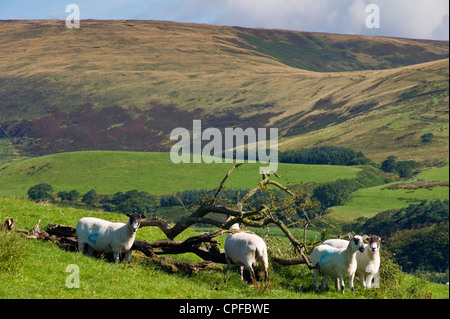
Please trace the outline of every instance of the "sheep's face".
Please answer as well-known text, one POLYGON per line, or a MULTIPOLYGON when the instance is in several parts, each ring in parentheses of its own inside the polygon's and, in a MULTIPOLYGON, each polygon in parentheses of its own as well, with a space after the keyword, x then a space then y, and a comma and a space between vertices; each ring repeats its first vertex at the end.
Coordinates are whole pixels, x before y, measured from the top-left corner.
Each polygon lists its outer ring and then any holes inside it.
POLYGON ((141 215, 136 213, 132 213, 134 214, 127 214, 128 217, 129 215, 129 219, 128 224, 130 228, 133 232, 136 232, 140 226, 141 222, 141 215))
POLYGON ((378 251, 380 247, 381 239, 379 236, 373 235, 369 237, 369 247, 370 251, 374 252, 378 251))
POLYGON ((351 237, 350 238, 350 239, 352 243, 353 247, 353 251, 359 250, 360 252, 364 252, 364 239, 360 236, 356 235, 351 237))

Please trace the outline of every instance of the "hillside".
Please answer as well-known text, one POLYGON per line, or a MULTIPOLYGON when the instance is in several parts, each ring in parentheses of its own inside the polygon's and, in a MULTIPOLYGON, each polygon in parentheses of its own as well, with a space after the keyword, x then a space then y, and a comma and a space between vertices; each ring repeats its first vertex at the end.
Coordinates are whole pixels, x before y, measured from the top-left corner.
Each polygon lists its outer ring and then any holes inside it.
POLYGON ((402 159, 448 159, 448 41, 435 41, 370 37, 257 29, 154 21, 111 21, 83 20, 80 29, 66 29, 64 21, 43 20, 38 21, 0 21, 0 67, 2 71, 0 78, 0 152, 9 159, 23 155, 33 156, 80 150, 166 151, 169 146, 169 132, 176 127, 192 128, 192 119, 202 119, 202 127, 279 127, 283 150, 326 144, 351 146, 378 161, 395 154, 402 159), (434 143, 420 145, 420 135, 431 131, 435 136, 434 143))
MULTIPOLYGON (((401 274, 397 277, 398 285, 386 284, 386 288, 375 291, 363 290, 359 284, 355 285, 356 292, 354 296, 349 293, 342 295, 333 289, 317 294, 313 292, 313 273, 304 265, 281 267, 272 264, 270 270, 271 282, 270 287, 263 293, 258 292, 252 285, 243 284, 240 279, 238 269, 234 267, 226 282, 222 271, 211 271, 188 275, 182 274, 170 274, 149 262, 141 255, 134 251, 130 265, 123 264, 119 265, 108 263, 100 259, 90 258, 75 252, 65 252, 52 243, 31 239, 23 239, 15 241, 15 247, 23 253, 20 258, 13 259, 18 266, 12 273, 0 272, 0 298, 89 299, 121 299, 125 298, 154 299, 168 298, 172 300, 168 312, 173 310, 174 299, 285 299, 336 299, 349 298, 353 299, 422 298, 448 299, 449 291, 447 286, 419 280, 410 275, 401 274), (65 286, 69 273, 64 271, 69 264, 78 264, 80 271, 80 288, 70 289, 65 286)), ((46 227, 50 223, 73 225, 82 217, 87 215, 110 220, 124 222, 124 216, 120 214, 65 208, 33 203, 25 200, 7 199, 0 197, 0 220, 10 217, 15 219, 17 228, 32 229, 37 220, 41 220, 41 227, 46 227)), ((156 227, 144 227, 138 231, 136 238, 140 240, 154 241, 165 237, 156 227)), ((195 234, 192 230, 179 236, 181 241, 195 234)), ((191 261, 196 261, 200 259, 190 253, 184 257, 191 261)), ((225 234, 218 238, 223 245, 225 234)), ((178 308, 173 312, 176 317, 178 308)))

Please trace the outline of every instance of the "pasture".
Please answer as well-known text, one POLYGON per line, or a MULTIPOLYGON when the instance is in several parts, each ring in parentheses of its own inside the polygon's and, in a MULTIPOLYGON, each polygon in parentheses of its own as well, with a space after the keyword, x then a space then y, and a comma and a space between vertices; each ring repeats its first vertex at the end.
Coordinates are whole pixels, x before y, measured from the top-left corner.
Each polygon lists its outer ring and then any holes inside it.
MULTIPOLYGON (((126 298, 234 298, 238 299, 253 298, 309 299, 316 298, 420 298, 428 297, 439 298, 448 298, 448 286, 429 283, 409 275, 398 276, 399 285, 386 287, 382 289, 363 291, 358 284, 354 296, 347 292, 344 296, 332 289, 317 295, 313 291, 313 274, 303 265, 283 267, 271 262, 269 271, 271 278, 270 287, 263 293, 240 281, 238 271, 235 267, 226 282, 224 272, 216 271, 200 272, 193 275, 169 274, 148 263, 143 255, 133 251, 131 263, 112 264, 99 259, 95 259, 73 252, 65 252, 52 243, 29 239, 21 239, 20 245, 24 246, 22 258, 18 259, 19 267, 14 273, 0 272, 0 298, 126 298), (76 264, 80 270, 80 288, 66 288, 66 279, 69 274, 64 271, 69 264, 76 264)), ((75 225, 77 220, 84 216, 93 216, 115 221, 126 221, 126 217, 118 214, 57 207, 46 204, 38 204, 23 200, 0 197, 0 221, 12 216, 17 222, 16 228, 32 229, 37 220, 41 219, 43 229, 48 223, 57 223, 75 225)), ((138 231, 137 238, 150 241, 164 238, 162 233, 154 227, 145 227, 138 231)), ((193 261, 199 258, 185 253, 183 257, 193 261)))
MULTIPOLYGON (((169 153, 93 151, 56 154, 10 163, 0 167, 0 195, 26 197, 28 188, 39 183, 48 183, 54 187, 55 192, 76 189, 82 194, 94 188, 98 194, 113 194, 120 191, 125 192, 132 189, 148 192, 152 195, 169 195, 179 191, 191 189, 214 189, 219 185, 226 173, 233 165, 225 163, 201 164, 175 164, 171 162, 169 153)), ((284 164, 280 163, 277 171, 281 178, 276 180, 287 186, 312 182, 316 183, 332 181, 341 178, 354 178, 361 169, 357 167, 322 165, 310 165, 284 164)), ((259 172, 260 163, 246 163, 230 176, 226 186, 237 188, 254 188, 261 179, 259 172)))

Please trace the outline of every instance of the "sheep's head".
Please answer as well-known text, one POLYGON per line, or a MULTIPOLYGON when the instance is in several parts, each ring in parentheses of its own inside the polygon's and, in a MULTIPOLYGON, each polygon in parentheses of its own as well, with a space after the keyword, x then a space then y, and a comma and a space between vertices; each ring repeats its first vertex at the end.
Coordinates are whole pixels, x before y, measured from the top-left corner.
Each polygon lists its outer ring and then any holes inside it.
POLYGON ((376 235, 371 235, 369 238, 369 247, 370 251, 375 252, 379 250, 381 241, 383 239, 376 235))
POLYGON ((141 215, 137 213, 128 214, 130 213, 128 213, 126 214, 129 218, 128 225, 133 232, 136 232, 140 226, 141 222, 141 215))
POLYGON ((359 250, 360 252, 364 252, 364 240, 366 237, 367 236, 362 236, 364 237, 357 235, 353 236, 352 234, 348 234, 348 235, 350 239, 350 245, 352 245, 352 250, 354 251, 359 250))

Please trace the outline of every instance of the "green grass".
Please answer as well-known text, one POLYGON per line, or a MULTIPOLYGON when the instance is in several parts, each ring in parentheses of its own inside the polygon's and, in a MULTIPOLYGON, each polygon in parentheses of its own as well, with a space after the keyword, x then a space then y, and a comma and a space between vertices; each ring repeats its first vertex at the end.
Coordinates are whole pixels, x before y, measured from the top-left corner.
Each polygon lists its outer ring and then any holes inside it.
POLYGON ((419 174, 417 175, 417 179, 423 179, 429 181, 444 181, 449 180, 449 162, 447 162, 445 166, 440 168, 435 168, 423 171, 419 174))
MULTIPOLYGON (((351 200, 340 206, 331 207, 332 213, 326 216, 326 219, 333 222, 350 222, 359 217, 363 217, 370 218, 380 212, 391 209, 396 209, 405 207, 412 203, 424 200, 449 199, 449 186, 437 186, 430 188, 406 189, 389 189, 389 186, 403 183, 405 182, 395 182, 387 184, 357 190, 351 194, 351 200)), ((422 172, 408 182, 412 185, 421 183, 424 181, 449 181, 449 166, 448 161, 445 167, 429 169, 422 172)))
MULTIPOLYGON (((55 193, 59 191, 77 189, 82 194, 94 188, 98 194, 113 194, 119 191, 127 191, 133 189, 141 191, 147 191, 153 195, 168 195, 172 193, 189 189, 212 189, 217 188, 227 172, 234 165, 225 163, 199 164, 172 163, 168 153, 128 152, 91 151, 83 152, 64 153, 29 159, 0 167, 0 195, 7 196, 27 196, 28 187, 41 183, 47 183, 53 186, 55 193)), ((310 182, 327 182, 342 178, 354 178, 361 168, 340 166, 280 164, 277 171, 282 177, 278 181, 285 185, 292 185, 310 182)), ((258 184, 261 178, 259 171, 259 166, 265 166, 258 163, 246 163, 231 175, 225 186, 239 188, 253 188, 258 184)))
MULTIPOLYGON (((395 293, 391 292, 393 288, 377 291, 363 291, 357 284, 355 297, 348 292, 343 296, 332 289, 317 295, 312 292, 313 275, 305 265, 282 267, 275 264, 270 265, 271 285, 264 293, 257 292, 254 288, 241 282, 236 267, 232 272, 229 279, 225 281, 224 272, 217 271, 201 272, 195 275, 169 274, 146 262, 144 258, 134 251, 130 265, 123 263, 118 265, 95 259, 73 252, 65 252, 52 243, 31 239, 26 242, 22 267, 14 273, 0 273, 0 298, 64 298, 68 299, 89 298, 232 298, 240 299, 251 298, 311 299, 316 298, 413 298, 418 295, 409 294, 410 290, 420 291, 421 296, 431 290, 433 298, 448 298, 448 286, 428 283, 403 274, 399 279, 401 282, 400 286, 395 288, 395 293), (65 272, 67 265, 76 264, 80 271, 80 288, 66 288, 66 277, 72 273, 65 272)), ((48 223, 58 223, 74 225, 78 219, 84 216, 94 216, 114 221, 125 221, 126 217, 119 214, 80 210, 33 203, 28 201, 0 197, 0 220, 9 217, 16 219, 16 228, 32 229, 37 220, 41 218, 41 227, 45 228, 48 223)), ((160 231, 152 227, 145 227, 138 231, 137 238, 151 241, 165 237, 160 231)), ((185 259, 192 260, 192 256, 186 255, 185 259)), ((182 236, 191 236, 192 232, 182 236)))

